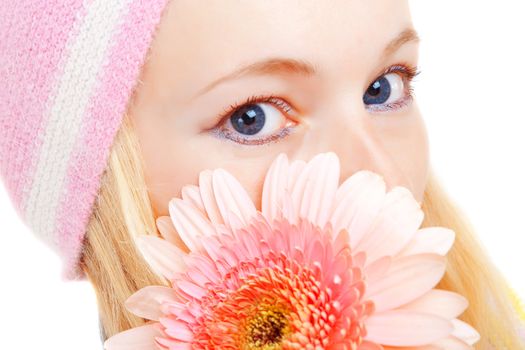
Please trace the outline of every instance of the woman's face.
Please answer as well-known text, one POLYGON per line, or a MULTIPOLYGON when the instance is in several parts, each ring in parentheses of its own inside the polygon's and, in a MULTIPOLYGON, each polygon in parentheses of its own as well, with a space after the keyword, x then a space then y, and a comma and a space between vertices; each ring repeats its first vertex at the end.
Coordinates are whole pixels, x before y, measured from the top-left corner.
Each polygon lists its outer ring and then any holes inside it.
POLYGON ((416 103, 410 99, 410 81, 418 62, 418 44, 411 20, 407 1, 373 0, 294 1, 290 0, 220 0, 172 0, 158 29, 130 111, 138 132, 145 162, 146 180, 156 215, 169 215, 168 204, 173 197, 179 197, 183 185, 198 184, 199 171, 221 167, 232 173, 245 187, 255 203, 259 204, 265 172, 278 154, 284 151, 290 159, 310 160, 316 153, 334 151, 341 162, 341 182, 358 170, 365 169, 375 171, 384 177, 388 187, 399 185, 409 188, 421 203, 428 172, 428 148, 426 130, 416 103))

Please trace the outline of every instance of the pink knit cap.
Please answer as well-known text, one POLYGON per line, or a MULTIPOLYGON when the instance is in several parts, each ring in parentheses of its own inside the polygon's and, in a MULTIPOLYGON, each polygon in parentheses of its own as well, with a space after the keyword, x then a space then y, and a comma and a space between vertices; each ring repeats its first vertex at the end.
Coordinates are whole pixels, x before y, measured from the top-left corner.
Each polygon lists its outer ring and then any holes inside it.
POLYGON ((167 0, 16 0, 0 2, 0 175, 19 216, 34 233, 52 247, 63 259, 62 280, 86 279, 78 264, 82 250, 85 231, 100 184, 101 176, 106 166, 112 142, 121 122, 167 0))

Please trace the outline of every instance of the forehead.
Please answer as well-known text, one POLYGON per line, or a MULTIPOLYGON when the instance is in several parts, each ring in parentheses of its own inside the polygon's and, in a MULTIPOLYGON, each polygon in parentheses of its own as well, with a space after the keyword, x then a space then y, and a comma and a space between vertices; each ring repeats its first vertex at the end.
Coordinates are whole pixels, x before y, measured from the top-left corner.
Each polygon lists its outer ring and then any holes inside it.
POLYGON ((328 1, 310 0, 174 0, 168 5, 153 42, 151 55, 146 67, 149 75, 156 75, 166 83, 186 83, 189 90, 197 90, 208 82, 229 72, 241 65, 271 57, 287 57, 311 61, 328 74, 346 74, 345 70, 363 70, 372 62, 376 62, 387 44, 403 30, 412 27, 407 0, 332 0, 328 1))

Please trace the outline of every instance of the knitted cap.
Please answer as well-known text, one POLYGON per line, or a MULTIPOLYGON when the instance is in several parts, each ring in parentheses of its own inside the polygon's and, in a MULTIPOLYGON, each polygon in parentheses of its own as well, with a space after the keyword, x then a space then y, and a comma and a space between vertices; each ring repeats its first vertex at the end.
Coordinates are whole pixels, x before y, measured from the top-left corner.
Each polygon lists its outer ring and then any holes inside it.
POLYGON ((31 230, 63 258, 62 280, 87 279, 78 265, 86 229, 99 188, 101 176, 106 166, 112 142, 121 122, 167 0, 20 0, 12 1, 2 0, 0 4, 0 175, 18 215, 31 230))

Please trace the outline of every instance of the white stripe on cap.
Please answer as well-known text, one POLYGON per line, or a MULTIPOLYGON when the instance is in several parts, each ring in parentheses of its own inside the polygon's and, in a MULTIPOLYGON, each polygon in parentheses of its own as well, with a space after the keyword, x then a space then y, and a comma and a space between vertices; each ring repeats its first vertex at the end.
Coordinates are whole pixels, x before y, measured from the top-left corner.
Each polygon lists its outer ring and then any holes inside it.
POLYGON ((128 6, 131 0, 94 0, 87 6, 85 18, 80 18, 75 27, 77 35, 70 38, 68 46, 66 50, 63 74, 59 78, 56 89, 49 102, 48 118, 44 133, 42 145, 36 156, 37 162, 32 185, 25 206, 25 212, 26 220, 32 224, 39 238, 51 244, 52 248, 58 251, 58 242, 55 236, 56 212, 62 194, 65 189, 64 185, 71 153, 77 139, 88 104, 95 87, 97 77, 102 67, 103 61, 106 56, 120 18, 127 13, 128 6))

